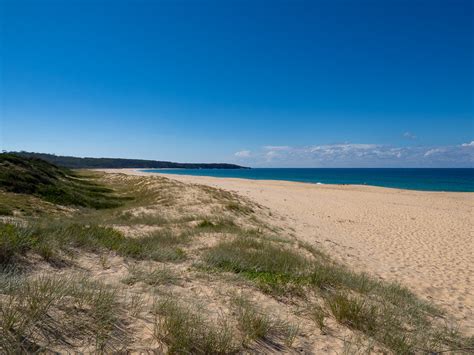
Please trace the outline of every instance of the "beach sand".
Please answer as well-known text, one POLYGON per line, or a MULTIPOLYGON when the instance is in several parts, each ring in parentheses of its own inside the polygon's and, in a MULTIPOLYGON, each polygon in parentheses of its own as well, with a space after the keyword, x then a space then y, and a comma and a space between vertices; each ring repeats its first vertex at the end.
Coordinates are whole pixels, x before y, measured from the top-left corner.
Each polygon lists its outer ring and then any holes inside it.
MULTIPOLYGON (((474 193, 425 192, 352 185, 320 185, 281 181, 270 181, 159 174, 169 178, 189 183, 199 183, 236 192, 270 209, 280 220, 281 225, 296 237, 324 250, 336 259, 359 271, 365 271, 382 279, 400 282, 422 297, 440 306, 460 322, 462 333, 474 335, 474 246, 472 241, 474 228, 474 193)), ((155 175, 128 169, 109 169, 104 171, 140 175, 155 175)))

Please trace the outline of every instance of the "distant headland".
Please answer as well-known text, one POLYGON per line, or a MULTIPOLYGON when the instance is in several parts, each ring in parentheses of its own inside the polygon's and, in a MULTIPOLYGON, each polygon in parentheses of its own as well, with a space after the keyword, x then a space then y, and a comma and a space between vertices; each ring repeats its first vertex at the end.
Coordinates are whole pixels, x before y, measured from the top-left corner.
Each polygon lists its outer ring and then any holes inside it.
POLYGON ((22 156, 29 157, 39 158, 59 166, 74 169, 83 169, 106 168, 114 169, 123 168, 145 168, 158 169, 163 168, 170 169, 174 168, 179 169, 249 169, 251 168, 240 166, 235 164, 221 163, 181 163, 165 161, 135 159, 113 158, 102 158, 63 156, 53 154, 19 151, 21 152, 8 152, 10 153, 22 156))

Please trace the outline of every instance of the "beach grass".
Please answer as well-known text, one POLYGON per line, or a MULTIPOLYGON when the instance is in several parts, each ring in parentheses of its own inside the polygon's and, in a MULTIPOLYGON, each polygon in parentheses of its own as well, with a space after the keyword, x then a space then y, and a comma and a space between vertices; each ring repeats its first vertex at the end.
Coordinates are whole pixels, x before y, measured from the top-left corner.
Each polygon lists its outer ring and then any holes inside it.
POLYGON ((156 231, 138 238, 127 238, 120 232, 110 227, 95 225, 86 225, 62 220, 64 221, 45 221, 24 226, 5 223, 0 223, 0 231, 1 235, 0 242, 0 264, 8 264, 29 252, 36 253, 48 261, 61 261, 65 253, 74 249, 82 249, 92 252, 112 251, 124 256, 136 259, 146 259, 158 261, 180 261, 186 257, 185 252, 180 246, 188 241, 188 235, 176 235, 168 231, 156 231))
POLYGON ((211 322, 203 317, 201 312, 194 310, 191 306, 180 304, 172 295, 156 301, 154 308, 156 318, 154 332, 156 338, 166 344, 168 352, 172 354, 184 353, 207 354, 229 354, 236 353, 238 348, 234 341, 232 331, 225 318, 220 318, 211 323, 211 322))
POLYGON ((317 305, 308 313, 322 331, 325 327, 324 320, 331 315, 342 325, 363 333, 368 337, 376 340, 380 344, 396 353, 406 353, 441 348, 439 341, 440 334, 444 334, 443 340, 454 349, 462 347, 466 340, 452 330, 439 325, 443 312, 430 304, 421 300, 407 289, 398 284, 379 281, 366 274, 352 272, 342 265, 333 262, 326 258, 308 258, 296 250, 288 249, 288 243, 280 243, 259 238, 245 236, 229 241, 224 241, 208 251, 203 258, 209 267, 237 274, 251 281, 262 291, 280 297, 296 297, 307 299, 309 295, 320 296, 325 302, 325 307, 317 305))
POLYGON ((142 267, 135 265, 131 265, 128 269, 128 275, 121 281, 128 285, 133 285, 140 282, 151 286, 156 286, 166 284, 172 284, 176 283, 178 279, 175 273, 170 269, 164 266, 158 267, 142 267))
POLYGON ((79 275, 72 277, 40 276, 31 278, 23 276, 11 270, 0 274, 0 295, 2 299, 0 303, 0 351, 7 353, 22 353, 41 352, 47 350, 52 344, 56 345, 60 344, 72 346, 78 346, 84 342, 89 342, 89 350, 100 352, 116 350, 115 344, 117 336, 123 337, 120 328, 120 309, 117 302, 116 290, 108 285, 89 280, 87 277, 79 275))
POLYGON ((299 330, 297 325, 279 318, 271 315, 266 311, 262 310, 260 305, 253 304, 247 295, 234 295, 231 300, 233 307, 235 310, 239 328, 244 336, 242 343, 244 347, 248 347, 253 342, 264 342, 275 343, 275 339, 280 340, 287 346, 292 345, 299 330))

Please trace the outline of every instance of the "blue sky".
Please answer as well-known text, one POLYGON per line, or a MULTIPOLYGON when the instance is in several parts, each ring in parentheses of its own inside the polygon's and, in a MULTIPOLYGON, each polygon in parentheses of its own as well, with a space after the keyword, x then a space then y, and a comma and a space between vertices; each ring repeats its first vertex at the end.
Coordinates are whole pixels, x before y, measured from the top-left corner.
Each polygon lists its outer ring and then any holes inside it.
POLYGON ((474 161, 473 54, 473 4, 471 0, 384 0, 283 1, 117 0, 0 0, 1 39, 0 46, 0 148, 82 156, 139 158, 191 162, 233 162, 254 166, 296 167, 341 166, 441 166, 472 166, 474 161))

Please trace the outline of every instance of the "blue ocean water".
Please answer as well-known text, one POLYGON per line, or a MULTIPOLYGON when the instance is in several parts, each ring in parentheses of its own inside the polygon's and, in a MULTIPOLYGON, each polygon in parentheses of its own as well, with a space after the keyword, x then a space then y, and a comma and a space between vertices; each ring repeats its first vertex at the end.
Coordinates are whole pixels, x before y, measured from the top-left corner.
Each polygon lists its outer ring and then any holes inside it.
POLYGON ((147 169, 141 171, 148 172, 188 175, 240 178, 262 180, 281 180, 311 183, 334 184, 350 184, 369 185, 394 188, 430 191, 441 191, 474 192, 474 169, 470 168, 460 169, 415 169, 405 168, 401 169, 395 168, 365 168, 361 169, 357 168, 256 168, 254 169, 238 169, 234 170, 216 169, 147 169))

